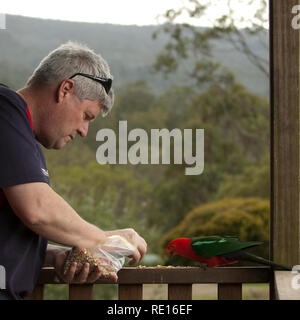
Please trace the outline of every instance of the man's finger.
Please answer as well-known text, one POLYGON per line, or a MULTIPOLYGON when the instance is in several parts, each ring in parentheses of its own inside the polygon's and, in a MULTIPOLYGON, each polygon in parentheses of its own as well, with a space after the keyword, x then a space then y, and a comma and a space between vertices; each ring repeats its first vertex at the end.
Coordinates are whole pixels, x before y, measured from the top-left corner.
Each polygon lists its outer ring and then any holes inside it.
MULTIPOLYGON (((103 275, 103 269, 99 266, 92 271, 94 272, 91 272, 87 280, 87 282, 91 282, 92 283, 94 282, 103 275)), ((109 278, 110 278, 116 282, 118 279, 117 274, 113 272, 109 274, 109 278)))
POLYGON ((75 262, 73 262, 70 266, 67 272, 63 277, 63 280, 68 283, 71 283, 75 275, 76 270, 77 266, 77 263, 75 262))
POLYGON ((128 256, 133 258, 130 262, 129 264, 132 265, 136 263, 137 263, 142 260, 147 250, 147 244, 146 246, 140 245, 137 249, 135 253, 132 256, 128 256))
POLYGON ((144 238, 141 237, 143 243, 145 247, 146 249, 147 247, 147 243, 144 238))
POLYGON ((133 259, 128 263, 131 265, 136 264, 139 260, 140 262, 141 255, 139 251, 138 250, 134 250, 136 251, 130 256, 128 257, 133 259))
POLYGON ((111 279, 112 277, 112 281, 113 279, 116 283, 118 281, 118 277, 116 273, 112 273, 110 276, 111 279))
POLYGON ((141 256, 140 259, 141 260, 142 260, 144 256, 147 251, 147 245, 143 246, 142 246, 138 248, 139 251, 141 256))
POLYGON ((101 276, 101 272, 99 267, 96 267, 89 275, 87 279, 87 282, 93 283, 94 282, 101 276))
POLYGON ((89 274, 90 268, 90 267, 89 263, 85 263, 82 269, 76 278, 74 278, 74 284, 75 282, 78 283, 82 283, 86 282, 87 279, 89 274))

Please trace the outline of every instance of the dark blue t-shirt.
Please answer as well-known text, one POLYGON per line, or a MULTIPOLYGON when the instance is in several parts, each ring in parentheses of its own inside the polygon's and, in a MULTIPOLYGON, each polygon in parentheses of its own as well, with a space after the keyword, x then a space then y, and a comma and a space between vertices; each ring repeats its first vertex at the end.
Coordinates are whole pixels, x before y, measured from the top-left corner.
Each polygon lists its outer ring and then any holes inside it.
POLYGON ((33 290, 44 261, 47 244, 46 240, 26 227, 20 219, 16 216, 5 197, 2 188, 9 186, 34 182, 43 182, 49 184, 49 179, 45 161, 40 144, 35 138, 31 120, 30 113, 25 101, 15 92, 4 85, 0 84, 0 263, 5 269, 6 288, 0 287, 0 299, 22 299, 33 290))

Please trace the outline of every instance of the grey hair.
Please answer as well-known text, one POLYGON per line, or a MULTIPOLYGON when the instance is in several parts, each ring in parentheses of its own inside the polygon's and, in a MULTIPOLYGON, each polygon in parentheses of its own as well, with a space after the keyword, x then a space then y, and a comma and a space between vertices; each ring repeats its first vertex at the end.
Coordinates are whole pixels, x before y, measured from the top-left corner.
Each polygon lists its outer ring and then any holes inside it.
MULTIPOLYGON (((60 83, 64 80, 69 78, 76 73, 85 73, 104 78, 113 78, 110 72, 107 62, 102 58, 100 54, 97 54, 87 46, 69 41, 66 43, 61 45, 56 49, 49 53, 40 63, 26 83, 27 85, 36 86, 60 83)), ((95 81, 81 76, 77 76, 73 78, 75 84, 74 88, 76 96, 81 100, 87 99, 90 100, 98 100, 100 103, 103 117, 107 115, 113 107, 114 99, 114 93, 112 89, 106 94, 104 87, 95 81)))

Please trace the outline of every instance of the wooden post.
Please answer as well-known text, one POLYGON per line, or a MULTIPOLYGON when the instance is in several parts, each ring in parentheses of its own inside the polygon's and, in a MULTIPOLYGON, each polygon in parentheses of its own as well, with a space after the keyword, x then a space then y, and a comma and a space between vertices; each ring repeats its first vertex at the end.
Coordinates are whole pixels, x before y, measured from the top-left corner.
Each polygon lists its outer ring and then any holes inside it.
POLYGON ((36 285, 32 293, 26 297, 26 300, 44 300, 44 286, 43 284, 40 284, 36 285))
POLYGON ((143 298, 143 285, 141 284, 119 284, 118 289, 118 294, 119 300, 142 300, 143 298))
POLYGON ((93 300, 93 284, 70 284, 69 287, 69 300, 93 300))
POLYGON ((192 284, 169 284, 168 287, 168 300, 192 300, 192 284))
POLYGON ((271 214, 270 237, 270 252, 271 258, 280 263, 292 266, 300 263, 300 199, 299 190, 300 176, 299 153, 299 132, 300 109, 299 105, 300 91, 299 82, 299 29, 292 28, 292 20, 300 12, 292 13, 292 7, 300 4, 300 0, 270 0, 270 91, 271 113, 271 214))
POLYGON ((219 282, 218 287, 218 300, 242 300, 242 284, 240 283, 224 284, 220 284, 219 282))

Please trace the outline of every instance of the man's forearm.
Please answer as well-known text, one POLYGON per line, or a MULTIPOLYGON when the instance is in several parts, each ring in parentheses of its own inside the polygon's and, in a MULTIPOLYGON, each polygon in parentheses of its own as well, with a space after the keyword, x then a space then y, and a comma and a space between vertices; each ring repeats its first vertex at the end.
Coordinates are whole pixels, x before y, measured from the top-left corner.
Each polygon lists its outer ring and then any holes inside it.
POLYGON ((51 188, 46 183, 33 183, 26 185, 14 186, 14 192, 12 193, 8 190, 4 191, 11 205, 15 212, 24 223, 29 228, 38 234, 49 240, 63 245, 87 248, 93 247, 106 238, 105 232, 94 225, 90 224, 80 217, 72 207, 51 188))
POLYGON ((54 266, 55 256, 57 253, 58 252, 62 250, 68 250, 71 248, 56 245, 50 244, 48 244, 47 247, 44 263, 44 266, 47 267, 52 267, 54 266))
POLYGON ((40 219, 29 227, 34 231, 49 240, 58 243, 69 246, 75 246, 84 248, 88 248, 96 246, 101 241, 106 238, 105 233, 97 227, 87 222, 79 216, 73 208, 62 198, 50 188, 47 199, 41 203, 39 210, 40 210, 40 219))

